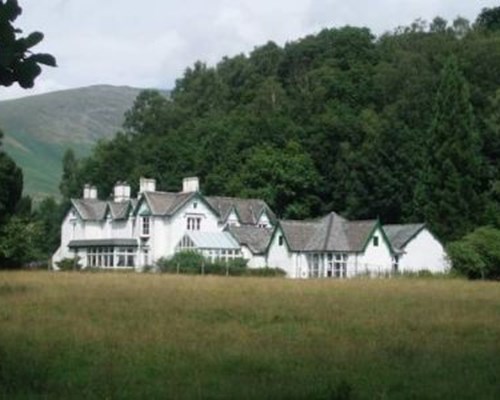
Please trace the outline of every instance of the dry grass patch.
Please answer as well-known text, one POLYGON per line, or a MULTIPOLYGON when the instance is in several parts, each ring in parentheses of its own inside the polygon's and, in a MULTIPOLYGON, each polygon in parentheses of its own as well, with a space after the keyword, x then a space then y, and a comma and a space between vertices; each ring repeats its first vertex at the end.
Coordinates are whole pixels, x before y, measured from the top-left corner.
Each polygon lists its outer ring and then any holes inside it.
POLYGON ((496 283, 469 282, 458 280, 404 280, 296 281, 281 279, 171 276, 146 274, 11 272, 0 274, 0 393, 11 398, 265 398, 330 398, 437 398, 500 398, 500 286, 496 283))

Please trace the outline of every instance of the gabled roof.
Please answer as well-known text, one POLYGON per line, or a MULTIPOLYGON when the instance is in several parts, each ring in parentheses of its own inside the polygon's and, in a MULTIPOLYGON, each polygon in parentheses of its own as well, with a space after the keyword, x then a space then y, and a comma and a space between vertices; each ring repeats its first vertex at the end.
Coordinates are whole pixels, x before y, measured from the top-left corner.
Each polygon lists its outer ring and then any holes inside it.
POLYGON ((196 247, 200 249, 223 249, 236 250, 240 249, 240 247, 236 240, 227 232, 212 232, 192 231, 185 234, 185 236, 189 237, 196 247))
POLYGON ((317 220, 297 221, 289 221, 285 220, 278 222, 281 228, 289 247, 293 251, 299 251, 310 252, 315 251, 322 252, 326 251, 360 252, 364 251, 367 242, 379 224, 378 220, 356 221, 349 221, 333 212, 326 216, 317 220))
POLYGON ((196 192, 182 193, 160 192, 144 192, 143 194, 144 198, 149 206, 150 210, 153 215, 172 215, 182 207, 188 200, 197 195, 196 192))
POLYGON ((127 219, 130 207, 134 207, 137 201, 132 199, 127 201, 119 202, 106 201, 95 199, 71 199, 72 204, 80 216, 82 220, 89 221, 101 221, 105 219, 108 210, 113 220, 127 219))
POLYGON ((425 223, 416 223, 412 224, 394 224, 384 225, 383 228, 391 244, 395 250, 400 251, 405 247, 408 242, 412 239, 425 227, 425 223))
POLYGON ((129 210, 134 208, 138 201, 132 198, 131 200, 120 202, 108 202, 108 206, 112 219, 116 220, 125 219, 128 217, 129 210))
POLYGON ((210 196, 205 197, 205 198, 215 211, 219 214, 220 220, 224 222, 230 214, 232 209, 234 209, 240 219, 240 223, 246 225, 255 225, 263 212, 266 212, 273 224, 276 218, 274 214, 265 201, 257 199, 247 199, 230 197, 210 196))
POLYGON ((239 244, 247 246, 253 254, 263 254, 266 250, 272 235, 272 229, 265 228, 261 228, 253 226, 248 225, 246 226, 230 226, 226 228, 228 232, 230 232, 239 244))
POLYGON ((71 199, 72 204, 80 216, 82 220, 91 221, 99 221, 104 219, 106 214, 107 208, 107 202, 102 200, 94 199, 71 199))

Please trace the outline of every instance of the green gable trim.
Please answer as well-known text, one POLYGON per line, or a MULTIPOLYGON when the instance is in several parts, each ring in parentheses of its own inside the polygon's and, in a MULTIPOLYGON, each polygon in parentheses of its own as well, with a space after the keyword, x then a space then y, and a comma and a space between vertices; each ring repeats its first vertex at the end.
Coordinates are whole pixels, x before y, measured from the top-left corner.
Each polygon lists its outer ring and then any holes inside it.
POLYGON ((257 218, 256 224, 257 223, 258 223, 262 216, 263 215, 265 214, 266 215, 269 222, 271 226, 273 225, 272 218, 271 218, 267 209, 267 207, 263 207, 257 218))
POLYGON ((378 218, 375 224, 367 238, 362 249, 361 253, 365 252, 376 231, 379 229, 382 235, 382 238, 387 245, 390 251, 391 255, 392 255, 396 254, 389 239, 388 238, 379 219, 378 218))
POLYGON ((214 213, 215 216, 220 216, 219 214, 210 204, 199 191, 196 191, 190 196, 178 205, 174 211, 171 215, 172 216, 176 215, 183 207, 191 201, 196 200, 198 200, 204 204, 210 211, 214 213))
POLYGON ((270 248, 278 231, 280 231, 289 252, 295 252, 291 247, 285 234, 284 231, 281 226, 281 224, 278 220, 278 222, 274 229, 268 244, 265 250, 265 254, 268 254, 270 248))
MULTIPOLYGON (((237 209, 234 205, 232 205, 230 210, 227 215, 227 216, 224 221, 225 222, 227 222, 228 219, 233 211, 234 211, 235 214, 237 218, 239 223, 242 224, 240 215, 237 209)), ((219 215, 218 212, 217 215, 219 215)))

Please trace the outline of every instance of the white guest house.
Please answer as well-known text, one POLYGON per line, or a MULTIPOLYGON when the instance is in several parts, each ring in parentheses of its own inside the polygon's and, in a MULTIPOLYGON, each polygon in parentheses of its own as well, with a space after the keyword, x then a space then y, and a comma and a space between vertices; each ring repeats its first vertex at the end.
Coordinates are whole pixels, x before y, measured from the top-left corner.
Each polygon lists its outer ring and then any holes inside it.
POLYGON ((82 268, 133 269, 139 271, 163 258, 170 258, 177 252, 185 250, 198 251, 209 259, 229 260, 242 257, 247 259, 249 268, 280 267, 292 278, 346 278, 361 274, 374 275, 387 274, 398 269, 412 271, 428 269, 434 272, 443 271, 447 268, 445 252, 441 245, 423 225, 400 225, 387 227, 390 236, 377 220, 367 221, 349 221, 334 213, 319 219, 303 221, 278 221, 269 206, 263 200, 210 196, 200 194, 198 177, 184 178, 182 192, 168 192, 156 191, 156 180, 141 178, 138 198, 131 198, 130 185, 120 182, 115 185, 112 200, 99 200, 96 187, 85 185, 82 199, 74 199, 61 227, 61 245, 53 256, 53 266, 57 270, 57 263, 63 259, 77 259, 82 268), (427 249, 427 257, 422 256, 422 249, 427 249))

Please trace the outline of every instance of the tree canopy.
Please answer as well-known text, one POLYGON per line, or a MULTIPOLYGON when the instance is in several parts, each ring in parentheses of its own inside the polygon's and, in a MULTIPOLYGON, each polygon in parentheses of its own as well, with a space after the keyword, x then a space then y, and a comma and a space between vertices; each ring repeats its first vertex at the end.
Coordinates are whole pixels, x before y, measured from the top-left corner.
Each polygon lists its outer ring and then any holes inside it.
POLYGON ((42 41, 44 37, 43 33, 36 31, 29 34, 25 37, 19 37, 23 30, 13 27, 13 23, 22 12, 17 0, 0 0, 0 85, 5 86, 11 86, 15 81, 23 88, 30 88, 34 86, 34 81, 41 72, 41 65, 56 67, 56 60, 52 55, 44 53, 34 53, 30 50, 42 41))
POLYGON ((144 91, 126 115, 125 129, 109 142, 100 142, 90 157, 80 161, 75 179, 81 184, 88 181, 98 186, 101 195, 107 195, 116 181, 125 179, 135 188, 140 175, 155 177, 161 190, 178 190, 182 176, 199 175, 204 193, 264 198, 281 217, 310 218, 334 210, 352 218, 379 218, 385 223, 425 221, 445 240, 454 239, 476 227, 498 218, 498 148, 499 138, 498 89, 500 85, 500 35, 492 26, 497 9, 482 12, 473 26, 461 17, 451 23, 437 16, 430 25, 420 20, 377 38, 366 28, 351 27, 327 29, 281 47, 271 41, 249 53, 224 58, 213 67, 199 61, 186 70, 168 98, 155 91, 144 91))

